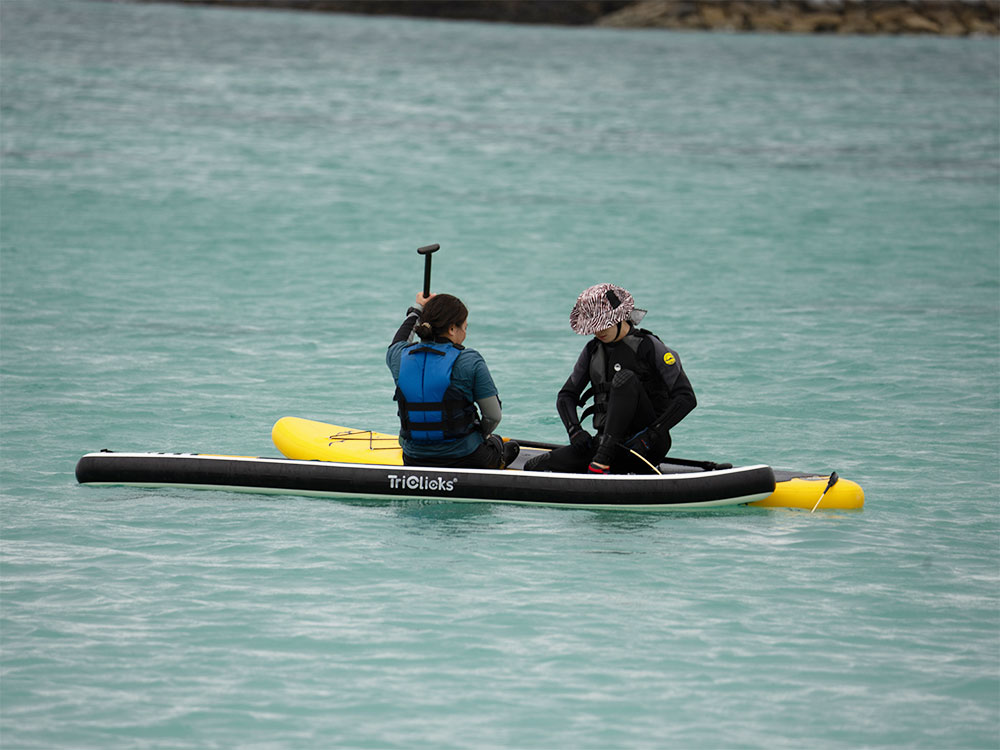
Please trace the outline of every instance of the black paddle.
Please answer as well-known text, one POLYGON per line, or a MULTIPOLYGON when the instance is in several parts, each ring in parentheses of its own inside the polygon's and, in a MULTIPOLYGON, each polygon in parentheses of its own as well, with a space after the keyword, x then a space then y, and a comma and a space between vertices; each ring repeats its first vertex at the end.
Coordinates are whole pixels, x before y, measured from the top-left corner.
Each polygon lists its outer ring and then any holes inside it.
MULTIPOLYGON (((704 471, 715 471, 733 468, 732 463, 719 463, 708 461, 702 461, 679 458, 668 456, 663 459, 665 463, 700 469, 704 471)), ((565 446, 563 444, 517 439, 518 444, 522 447, 546 450, 552 450, 565 446)))
POLYGON ((417 252, 425 257, 423 294, 426 298, 430 296, 430 288, 431 268, 432 254, 441 248, 439 244, 433 244, 418 248, 417 252))

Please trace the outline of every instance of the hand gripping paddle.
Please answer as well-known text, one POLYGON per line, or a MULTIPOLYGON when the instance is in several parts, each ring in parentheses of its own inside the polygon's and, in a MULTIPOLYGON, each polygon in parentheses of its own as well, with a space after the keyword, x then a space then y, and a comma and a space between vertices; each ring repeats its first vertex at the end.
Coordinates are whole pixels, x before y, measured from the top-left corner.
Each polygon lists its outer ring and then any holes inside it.
POLYGON ((417 252, 425 257, 423 295, 426 297, 430 296, 430 286, 431 270, 432 254, 441 248, 439 244, 430 245, 418 248, 417 252))

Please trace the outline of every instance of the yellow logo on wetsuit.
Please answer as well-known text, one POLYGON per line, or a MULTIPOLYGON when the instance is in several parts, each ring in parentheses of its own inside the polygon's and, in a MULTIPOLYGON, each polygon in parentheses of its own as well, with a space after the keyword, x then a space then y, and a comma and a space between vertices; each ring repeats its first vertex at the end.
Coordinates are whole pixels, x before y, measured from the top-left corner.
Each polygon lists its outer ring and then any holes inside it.
POLYGON ((666 352, 663 357, 663 361, 668 365, 674 365, 676 362, 676 357, 670 352, 666 352))

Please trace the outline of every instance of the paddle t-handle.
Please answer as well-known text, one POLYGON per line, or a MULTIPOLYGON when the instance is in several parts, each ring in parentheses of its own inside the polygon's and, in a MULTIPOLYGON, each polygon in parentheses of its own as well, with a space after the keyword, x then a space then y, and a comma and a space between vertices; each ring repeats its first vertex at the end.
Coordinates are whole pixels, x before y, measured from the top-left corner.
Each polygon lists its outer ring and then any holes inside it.
POLYGON ((430 297, 431 262, 433 253, 440 249, 440 244, 433 244, 418 248, 417 252, 425 257, 424 276, 423 293, 424 297, 430 297))

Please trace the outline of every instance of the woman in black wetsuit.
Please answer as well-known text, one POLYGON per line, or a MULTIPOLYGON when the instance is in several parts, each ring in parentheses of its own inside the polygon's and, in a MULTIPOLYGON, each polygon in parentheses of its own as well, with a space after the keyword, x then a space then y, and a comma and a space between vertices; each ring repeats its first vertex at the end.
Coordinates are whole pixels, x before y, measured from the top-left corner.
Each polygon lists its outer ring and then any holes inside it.
POLYGON ((647 473, 665 457, 671 444, 669 431, 696 406, 696 397, 677 354, 652 333, 637 327, 646 311, 636 309, 632 295, 621 287, 606 283, 586 289, 578 298, 570 316, 571 327, 579 334, 595 336, 585 346, 572 372, 557 396, 557 410, 568 432, 570 444, 528 460, 525 470, 602 474, 647 473), (594 437, 582 427, 580 421, 593 413, 594 437), (592 396, 595 402, 580 415, 577 410, 592 396))

